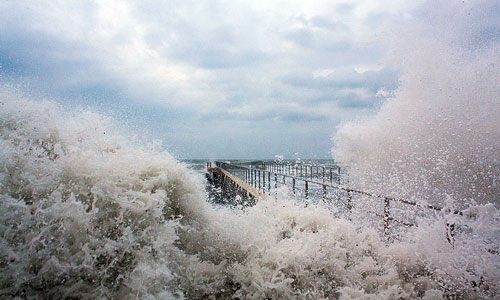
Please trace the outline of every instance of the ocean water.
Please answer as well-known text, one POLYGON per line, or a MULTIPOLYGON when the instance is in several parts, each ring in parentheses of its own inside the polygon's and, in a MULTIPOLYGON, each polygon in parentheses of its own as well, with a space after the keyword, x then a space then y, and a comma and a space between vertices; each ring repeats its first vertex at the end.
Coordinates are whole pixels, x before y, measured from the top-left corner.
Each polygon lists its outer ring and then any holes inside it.
MULTIPOLYGON (((418 32, 410 36, 424 35, 415 42, 404 40, 396 48, 394 60, 405 70, 399 89, 374 118, 343 125, 335 136, 334 159, 348 171, 350 184, 360 188, 442 206, 442 211, 418 215, 415 226, 406 230, 389 243, 363 214, 335 215, 328 203, 305 204, 290 197, 286 188, 250 207, 219 206, 208 200, 201 164, 193 168, 193 162, 180 162, 163 150, 158 142, 145 143, 132 137, 117 121, 99 113, 62 107, 54 102, 23 96, 22 91, 0 87, 0 299, 11 299, 497 299, 500 294, 500 213, 498 209, 500 173, 499 44, 497 40, 479 43, 472 49, 418 32), (451 243, 447 223, 456 226, 451 243)), ((457 17, 467 22, 467 11, 458 10, 457 17)), ((361 206, 378 206, 366 198, 361 206)))

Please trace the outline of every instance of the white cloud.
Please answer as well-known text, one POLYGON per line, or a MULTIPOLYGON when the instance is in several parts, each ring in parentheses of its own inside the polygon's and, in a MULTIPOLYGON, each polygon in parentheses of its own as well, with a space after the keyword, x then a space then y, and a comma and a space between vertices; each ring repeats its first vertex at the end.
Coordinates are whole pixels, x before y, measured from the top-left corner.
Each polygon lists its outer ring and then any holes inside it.
POLYGON ((354 67, 354 70, 359 73, 361 74, 365 73, 369 71, 379 71, 384 68, 384 64, 380 64, 382 63, 375 65, 362 65, 354 67))

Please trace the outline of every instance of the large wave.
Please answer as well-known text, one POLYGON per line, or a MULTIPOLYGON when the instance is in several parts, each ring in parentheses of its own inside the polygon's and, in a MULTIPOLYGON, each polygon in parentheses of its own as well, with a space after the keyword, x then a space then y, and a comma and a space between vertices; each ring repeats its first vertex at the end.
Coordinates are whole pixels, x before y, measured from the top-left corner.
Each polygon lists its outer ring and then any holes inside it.
MULTIPOLYGON (((474 248, 457 240, 454 248, 446 241, 443 221, 439 219, 428 224, 423 233, 416 232, 413 240, 388 247, 375 230, 364 230, 347 220, 333 218, 328 208, 315 206, 303 207, 284 197, 270 198, 246 209, 233 209, 212 206, 207 202, 202 179, 155 145, 142 146, 120 132, 114 121, 104 116, 87 111, 67 112, 52 102, 27 100, 12 92, 2 91, 0 108, 0 199, 0 286, 2 294, 7 297, 50 299, 67 298, 92 299, 100 297, 116 298, 201 299, 207 298, 278 299, 290 298, 305 299, 337 298, 350 299, 408 299, 420 297, 439 298, 445 295, 492 295, 498 291, 498 257, 486 251, 492 248, 481 239, 471 240, 465 232, 463 241, 476 242, 474 248), (429 231, 434 242, 429 245, 429 231)), ((489 225, 498 227, 498 211, 475 212, 482 217, 472 227, 474 235, 489 225)))
POLYGON ((376 234, 357 235, 352 226, 330 218, 327 211, 303 211, 287 202, 259 205, 246 213, 212 208, 206 200, 200 178, 157 147, 143 147, 124 137, 109 118, 85 111, 66 112, 53 103, 30 101, 4 91, 1 96, 1 225, 1 294, 22 297, 57 298, 72 297, 90 299, 104 296, 113 298, 124 297, 194 298, 236 296, 247 298, 282 297, 297 295, 316 297, 340 294, 338 287, 348 285, 381 293, 368 277, 386 273, 385 292, 400 293, 397 287, 399 280, 392 264, 378 253, 380 245, 376 234))

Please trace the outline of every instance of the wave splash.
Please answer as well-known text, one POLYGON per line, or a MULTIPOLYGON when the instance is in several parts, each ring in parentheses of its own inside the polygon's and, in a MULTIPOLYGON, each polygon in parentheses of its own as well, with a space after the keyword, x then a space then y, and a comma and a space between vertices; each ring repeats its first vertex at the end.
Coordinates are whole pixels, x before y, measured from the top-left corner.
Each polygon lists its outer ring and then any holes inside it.
POLYGON ((369 189, 382 194, 443 206, 448 198, 452 198, 458 207, 465 208, 469 205, 493 203, 500 208, 500 97, 500 39, 484 33, 499 28, 500 24, 495 16, 500 9, 496 1, 478 1, 471 3, 445 1, 439 4, 439 14, 435 13, 435 4, 428 5, 421 14, 431 16, 429 20, 417 21, 396 39, 392 56, 387 62, 400 66, 403 72, 399 87, 392 97, 386 100, 376 116, 342 125, 334 137, 335 146, 332 151, 336 160, 342 162, 349 171, 352 182, 362 189, 369 189))
MULTIPOLYGON (((329 209, 319 206, 301 207, 283 196, 266 200, 244 210, 211 206, 206 199, 202 178, 155 145, 143 146, 123 136, 112 119, 87 111, 67 112, 51 102, 35 102, 3 90, 1 94, 0 125, 0 282, 2 294, 14 297, 93 299, 99 297, 165 299, 238 298, 252 299, 277 298, 319 299, 323 298, 364 299, 368 298, 409 299, 420 297, 434 299, 449 295, 471 296, 490 295, 499 291, 499 257, 487 252, 492 246, 466 232, 456 238, 454 248, 446 241, 443 220, 438 218, 413 232, 411 241, 398 242, 388 247, 376 231, 363 229, 348 220, 332 218, 329 209)), ((499 214, 493 207, 477 206, 475 212, 477 224, 467 224, 475 235, 482 228, 498 228, 499 214)), ((499 245, 498 239, 489 242, 499 245)))
POLYGON ((358 241, 353 226, 329 219, 327 211, 304 211, 281 200, 277 209, 273 204, 263 204, 244 213, 221 208, 215 209, 206 202, 201 179, 156 146, 143 147, 127 140, 117 129, 111 120, 98 114, 82 111, 75 113, 65 112, 51 102, 32 102, 4 92, 2 96, 1 125, 1 245, 1 287, 3 293, 12 296, 50 298, 74 297, 88 299, 104 296, 115 298, 122 297, 194 298, 232 296, 251 298, 292 296, 304 288, 306 295, 314 296, 338 294, 337 287, 362 273, 355 266, 350 247, 356 243, 359 253, 370 252, 364 264, 357 265, 368 273, 387 273, 395 284, 398 279, 391 267, 383 268, 374 262, 383 260, 376 251, 379 241, 376 234, 368 234, 358 241), (331 264, 324 258, 332 254, 341 264, 331 264), (297 246, 308 242, 308 250, 297 246), (353 265, 348 271, 343 266, 347 263, 353 265))
MULTIPOLYGON (((499 217, 500 197, 500 97, 500 39, 486 33, 499 28, 498 18, 494 17, 500 8, 494 1, 478 1, 470 3, 444 1, 437 9, 428 3, 421 8, 422 22, 416 21, 396 39, 393 55, 388 61, 401 67, 403 72, 399 87, 391 97, 385 101, 375 116, 342 125, 334 136, 333 156, 347 169, 352 186, 379 194, 442 207, 444 213, 436 219, 429 214, 424 218, 417 219, 418 226, 403 235, 403 241, 391 246, 407 252, 406 261, 419 260, 430 278, 439 284, 446 298, 492 298, 498 294, 499 279, 496 274, 500 268, 499 248, 500 238, 499 217)), ((407 215, 417 214, 412 210, 407 210, 407 215)))

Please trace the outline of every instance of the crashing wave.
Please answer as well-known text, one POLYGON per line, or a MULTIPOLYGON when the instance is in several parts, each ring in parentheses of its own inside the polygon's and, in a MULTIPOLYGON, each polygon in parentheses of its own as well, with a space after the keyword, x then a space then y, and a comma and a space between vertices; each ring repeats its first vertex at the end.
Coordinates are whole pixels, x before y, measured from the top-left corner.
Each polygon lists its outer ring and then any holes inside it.
MULTIPOLYGON (((12 297, 50 299, 67 298, 92 299, 100 297, 116 298, 181 299, 227 298, 256 299, 270 298, 325 299, 381 299, 439 298, 447 295, 488 296, 498 292, 499 256, 482 250, 489 249, 482 240, 473 247, 466 243, 471 235, 466 232, 458 236, 454 246, 446 242, 442 218, 414 231, 413 240, 396 243, 388 247, 375 230, 364 230, 349 220, 333 218, 328 208, 315 206, 303 207, 284 197, 271 198, 245 209, 212 206, 207 200, 200 175, 190 170, 156 145, 142 146, 123 135, 112 120, 101 115, 85 111, 67 112, 51 102, 35 102, 4 91, 1 96, 0 123, 0 220, 0 281, 2 294, 12 297), (426 243, 429 232, 433 233, 433 244, 426 243)), ((498 230, 498 211, 486 206, 479 215, 473 234, 488 222, 498 230)))

